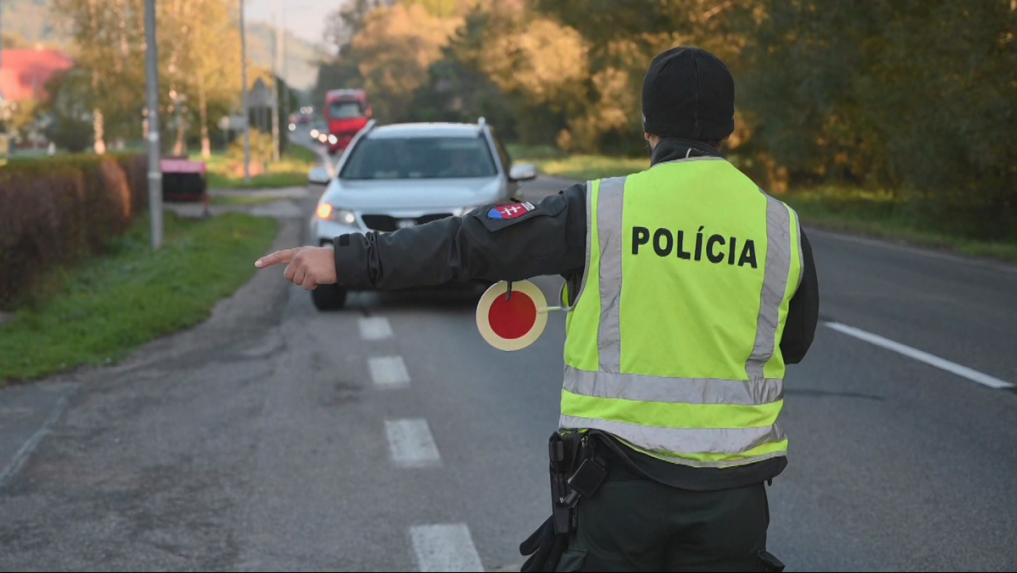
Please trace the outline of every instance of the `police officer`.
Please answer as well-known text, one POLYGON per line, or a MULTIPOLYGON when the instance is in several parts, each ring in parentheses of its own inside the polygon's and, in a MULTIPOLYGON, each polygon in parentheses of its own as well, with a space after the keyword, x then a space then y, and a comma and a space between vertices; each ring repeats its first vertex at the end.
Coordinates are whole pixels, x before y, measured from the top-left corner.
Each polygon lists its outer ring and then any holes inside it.
POLYGON ((656 57, 643 82, 644 135, 651 150, 652 168, 633 175, 575 185, 534 205, 488 206, 467 215, 389 234, 355 234, 336 237, 334 249, 302 248, 272 254, 256 263, 260 267, 287 263, 286 277, 307 289, 336 282, 350 288, 392 289, 443 284, 455 280, 517 280, 558 273, 566 278, 569 312, 560 432, 551 441, 555 513, 520 549, 531 557, 523 570, 600 571, 721 571, 780 570, 784 567, 765 550, 769 515, 765 485, 785 470, 788 440, 777 422, 783 405, 785 366, 800 362, 811 345, 818 318, 818 287, 811 249, 794 210, 766 194, 724 159, 718 148, 734 129, 734 82, 727 68, 713 53, 684 46, 656 57))

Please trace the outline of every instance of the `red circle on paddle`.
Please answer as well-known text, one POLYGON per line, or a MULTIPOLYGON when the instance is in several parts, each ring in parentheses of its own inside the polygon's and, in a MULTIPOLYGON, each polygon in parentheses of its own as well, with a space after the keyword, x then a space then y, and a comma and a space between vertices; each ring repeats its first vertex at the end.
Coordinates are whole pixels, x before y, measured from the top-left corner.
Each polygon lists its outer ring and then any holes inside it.
POLYGON ((488 313, 488 317, 491 328, 497 335, 505 339, 513 340, 521 338, 530 332, 536 323, 538 314, 536 305, 531 297, 521 292, 512 292, 510 300, 506 293, 499 296, 492 304, 488 313))

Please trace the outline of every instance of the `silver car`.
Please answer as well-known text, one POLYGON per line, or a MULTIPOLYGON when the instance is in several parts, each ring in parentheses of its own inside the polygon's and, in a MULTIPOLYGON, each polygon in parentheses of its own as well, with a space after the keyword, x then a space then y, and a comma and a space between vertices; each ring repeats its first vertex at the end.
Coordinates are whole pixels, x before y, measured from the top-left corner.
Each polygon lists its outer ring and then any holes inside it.
MULTIPOLYGON (((377 127, 372 121, 355 138, 335 166, 335 178, 325 167, 311 170, 310 183, 328 185, 310 222, 310 235, 318 245, 331 245, 335 237, 348 233, 375 231, 390 232, 454 216, 460 216, 481 205, 518 199, 518 183, 536 178, 536 167, 528 164, 512 167, 510 157, 490 126, 482 119, 476 124, 442 124, 434 123, 402 124, 377 127)), ((340 287, 328 284, 312 291, 312 299, 319 310, 334 310, 344 306, 347 293, 340 287)))

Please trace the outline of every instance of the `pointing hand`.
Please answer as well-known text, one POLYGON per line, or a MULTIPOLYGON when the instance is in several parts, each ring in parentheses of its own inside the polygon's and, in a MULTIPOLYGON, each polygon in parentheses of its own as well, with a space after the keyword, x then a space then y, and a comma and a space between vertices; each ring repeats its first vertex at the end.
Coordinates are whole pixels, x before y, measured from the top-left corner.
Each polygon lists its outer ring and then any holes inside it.
POLYGON ((254 264, 257 268, 262 269, 283 264, 287 265, 284 275, 289 280, 307 290, 312 290, 322 284, 333 284, 337 282, 334 253, 333 249, 328 247, 301 247, 275 252, 260 259, 254 264))

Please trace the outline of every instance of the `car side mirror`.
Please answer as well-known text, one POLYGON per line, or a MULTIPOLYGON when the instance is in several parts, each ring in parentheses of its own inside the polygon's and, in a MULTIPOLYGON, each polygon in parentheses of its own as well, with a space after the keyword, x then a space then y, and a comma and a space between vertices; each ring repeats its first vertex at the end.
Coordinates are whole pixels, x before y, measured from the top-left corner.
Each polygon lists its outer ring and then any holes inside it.
POLYGON ((537 178, 538 174, 536 166, 532 164, 520 164, 514 166, 511 168, 509 177, 514 181, 529 181, 537 178))
POLYGON ((327 168, 323 167, 316 167, 311 169, 309 175, 309 184, 316 185, 328 185, 332 178, 327 168))

